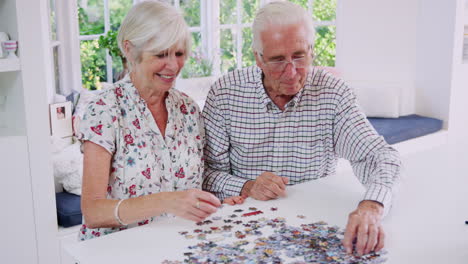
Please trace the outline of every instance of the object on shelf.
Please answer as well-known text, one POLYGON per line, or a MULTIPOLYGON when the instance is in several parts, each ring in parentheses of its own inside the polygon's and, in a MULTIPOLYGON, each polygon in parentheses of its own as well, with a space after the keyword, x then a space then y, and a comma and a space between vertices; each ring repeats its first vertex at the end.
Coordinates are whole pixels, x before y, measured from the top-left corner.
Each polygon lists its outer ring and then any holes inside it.
POLYGON ((6 51, 3 47, 3 44, 2 43, 9 40, 9 38, 8 34, 4 32, 0 32, 0 59, 6 57, 7 52, 6 51))
POLYGON ((13 58, 17 58, 15 52, 17 49, 17 41, 15 40, 8 40, 6 41, 2 42, 3 46, 8 53, 7 58, 11 59, 13 58))
POLYGON ((20 62, 19 58, 7 59, 9 58, 0 58, 0 72, 18 71, 21 67, 20 66, 20 62))

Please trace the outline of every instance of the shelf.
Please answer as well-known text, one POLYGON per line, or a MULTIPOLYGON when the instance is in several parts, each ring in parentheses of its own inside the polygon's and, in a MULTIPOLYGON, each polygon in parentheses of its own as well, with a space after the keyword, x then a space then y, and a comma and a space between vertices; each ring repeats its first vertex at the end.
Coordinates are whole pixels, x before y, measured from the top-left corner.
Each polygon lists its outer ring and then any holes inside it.
POLYGON ((0 72, 5 72, 18 71, 22 68, 20 66, 20 62, 19 58, 14 58, 12 59, 0 59, 0 72))

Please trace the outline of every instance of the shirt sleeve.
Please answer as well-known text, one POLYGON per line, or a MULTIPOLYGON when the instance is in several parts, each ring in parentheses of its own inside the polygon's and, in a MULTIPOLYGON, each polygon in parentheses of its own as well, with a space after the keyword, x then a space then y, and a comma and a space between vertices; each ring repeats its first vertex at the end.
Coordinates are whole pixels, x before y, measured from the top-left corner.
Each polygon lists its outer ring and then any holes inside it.
POLYGON ((205 165, 203 189, 211 192, 222 200, 231 196, 238 196, 248 179, 237 177, 231 174, 231 167, 229 157, 230 140, 226 124, 226 119, 223 111, 218 106, 220 97, 216 95, 216 86, 220 83, 216 83, 209 92, 206 103, 203 110, 203 114, 205 126, 205 131, 206 143, 204 152, 205 156, 205 165))
POLYGON ((112 114, 110 107, 106 104, 102 98, 99 98, 90 102, 87 106, 83 115, 83 118, 80 122, 78 139, 82 141, 90 141, 104 148, 113 155, 116 149, 116 131, 114 125, 116 121, 116 116, 112 114))
POLYGON ((384 215, 386 215, 391 207, 392 197, 400 178, 401 163, 399 154, 396 150, 386 143, 382 136, 378 135, 357 104, 356 99, 350 88, 344 84, 340 87, 341 91, 333 126, 334 144, 335 151, 339 157, 349 160, 353 168, 355 174, 362 184, 366 187, 366 191, 363 200, 372 200, 381 203, 384 207, 384 215))

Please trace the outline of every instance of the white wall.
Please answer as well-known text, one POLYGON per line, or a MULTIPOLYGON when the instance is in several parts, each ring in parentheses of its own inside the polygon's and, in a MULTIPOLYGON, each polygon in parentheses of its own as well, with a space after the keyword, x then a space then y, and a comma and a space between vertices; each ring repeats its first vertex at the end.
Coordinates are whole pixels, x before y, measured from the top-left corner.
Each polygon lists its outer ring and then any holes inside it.
MULTIPOLYGON (((457 80, 452 83, 453 73, 462 76, 466 73, 462 70, 454 69, 454 52, 459 49, 454 44, 454 34, 457 0, 359 0, 347 1, 343 0, 339 2, 337 28, 337 67, 347 81, 352 84, 362 82, 370 83, 371 87, 380 83, 389 84, 383 89, 397 89, 401 86, 400 114, 406 114, 415 113, 444 120, 444 127, 448 127, 451 93, 451 88, 464 83, 457 80)), ((462 5, 463 0, 458 0, 458 4, 462 5)), ((452 116, 458 110, 453 109, 452 116)), ((452 96, 452 100, 458 99, 452 96)), ((464 15, 460 12, 459 17, 464 15)))
POLYGON ((2 181, 2 190, 0 194, 1 205, 0 226, 2 226, 2 234, 0 237, 0 258, 2 263, 37 263, 38 254, 36 244, 36 235, 33 205, 32 188, 29 176, 28 151, 26 137, 20 136, 0 137, 0 151, 1 169, 0 173, 2 181))
POLYGON ((414 113, 414 83, 416 58, 415 54, 416 46, 416 16, 418 8, 418 0, 357 0, 349 1, 343 0, 339 1, 337 27, 337 67, 345 79, 352 83, 356 81, 364 81, 377 84, 381 82, 389 84, 395 88, 401 88, 400 114, 406 114, 414 113))
POLYGON ((449 127, 451 143, 458 146, 463 141, 468 144, 468 137, 466 136, 468 132, 468 102, 467 104, 468 96, 468 61, 462 61, 462 54, 464 38, 463 37, 464 33, 468 31, 468 0, 458 0, 457 4, 456 25, 454 36, 455 41, 454 45, 453 64, 454 69, 453 74, 451 96, 450 100, 449 127))
POLYGON ((450 101, 452 73, 453 67, 454 35, 456 8, 456 0, 420 0, 417 16, 417 39, 415 79, 416 89, 416 111, 421 114, 445 120, 445 128, 448 124, 450 101))

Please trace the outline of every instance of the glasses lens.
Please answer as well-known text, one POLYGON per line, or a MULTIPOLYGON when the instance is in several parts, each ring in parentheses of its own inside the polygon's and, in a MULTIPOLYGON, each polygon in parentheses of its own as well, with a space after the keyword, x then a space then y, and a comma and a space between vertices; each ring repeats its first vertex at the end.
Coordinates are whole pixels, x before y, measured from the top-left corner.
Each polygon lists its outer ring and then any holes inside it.
MULTIPOLYGON (((272 71, 279 72, 283 71, 290 62, 286 61, 273 61, 271 62, 267 62, 267 64, 270 68, 272 71)), ((294 59, 292 60, 292 64, 293 64, 295 68, 306 68, 308 63, 307 58, 305 57, 301 58, 294 59)))
POLYGON ((270 68, 274 71, 283 71, 287 63, 286 61, 277 61, 275 62, 270 62, 269 65, 270 63, 270 68))
POLYGON ((300 58, 292 60, 294 61, 294 64, 297 69, 298 68, 306 68, 307 66, 307 59, 305 56, 304 58, 300 58))

